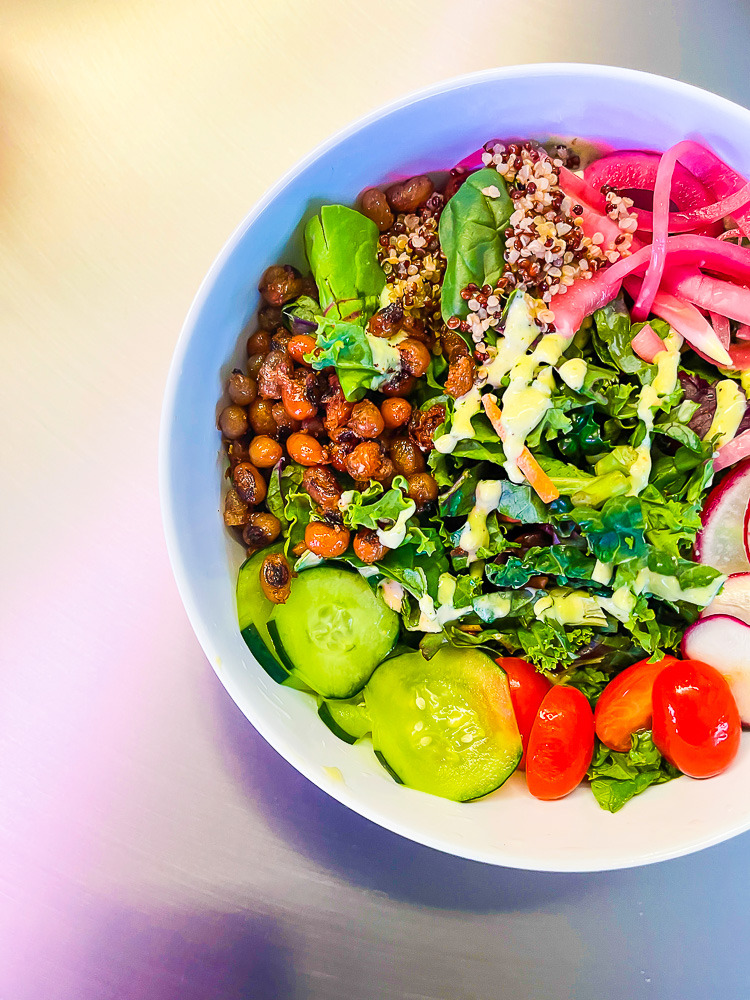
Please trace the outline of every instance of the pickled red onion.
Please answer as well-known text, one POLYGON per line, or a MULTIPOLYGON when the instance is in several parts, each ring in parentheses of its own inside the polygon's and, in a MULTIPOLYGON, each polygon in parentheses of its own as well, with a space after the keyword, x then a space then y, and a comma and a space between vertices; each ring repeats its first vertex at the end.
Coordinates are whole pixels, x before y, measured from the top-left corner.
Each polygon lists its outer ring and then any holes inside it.
POLYGON ((718 449, 714 456, 713 464, 714 472, 718 472, 727 467, 734 464, 750 455, 750 430, 746 430, 718 449))
POLYGON ((664 350, 664 342, 648 323, 633 338, 631 342, 631 347, 636 354, 648 363, 653 363, 657 354, 664 350))

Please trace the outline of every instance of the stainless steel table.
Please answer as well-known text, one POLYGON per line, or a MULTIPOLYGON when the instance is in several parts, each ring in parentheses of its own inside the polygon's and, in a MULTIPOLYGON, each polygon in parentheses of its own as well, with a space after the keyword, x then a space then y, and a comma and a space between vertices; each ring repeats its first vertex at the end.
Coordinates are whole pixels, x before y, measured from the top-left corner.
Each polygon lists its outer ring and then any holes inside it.
POLYGON ((746 836, 698 855, 656 867, 601 875, 557 876, 492 869, 422 849, 373 826, 322 795, 265 745, 230 702, 201 653, 177 598, 162 542, 156 486, 156 439, 161 393, 175 337, 194 290, 220 244, 267 184, 326 134, 389 97, 445 76, 504 62, 577 59, 625 64, 678 76, 750 104, 747 52, 750 9, 746 2, 607 0, 496 2, 433 0, 5 0, 0 6, 0 320, 2 343, 0 686, 0 999, 7 1000, 262 1000, 308 998, 470 1000, 741 999, 750 994, 750 839, 746 836))

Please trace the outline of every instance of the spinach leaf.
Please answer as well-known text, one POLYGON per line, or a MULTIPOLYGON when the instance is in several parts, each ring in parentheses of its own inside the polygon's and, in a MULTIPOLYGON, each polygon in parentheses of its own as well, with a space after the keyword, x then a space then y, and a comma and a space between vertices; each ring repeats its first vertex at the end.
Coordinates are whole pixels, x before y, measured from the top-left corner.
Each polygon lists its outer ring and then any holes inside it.
POLYGON ((326 315, 338 320, 365 318, 377 308, 379 297, 385 283, 385 275, 377 259, 379 231, 375 223, 359 212, 341 205, 326 205, 307 223, 304 234, 306 253, 319 291, 320 305, 326 315))
POLYGON ((441 294, 441 307, 443 319, 447 321, 452 316, 457 315, 463 318, 468 314, 468 304, 459 294, 471 281, 481 287, 485 283, 494 286, 504 270, 504 232, 514 208, 503 179, 496 170, 485 168, 471 174, 445 206, 440 219, 439 228, 440 245, 447 261, 441 294), (499 191, 499 197, 493 197, 482 192, 494 187, 499 191))
POLYGON ((644 524, 642 508, 637 497, 614 497, 606 502, 601 510, 585 507, 574 508, 566 516, 576 522, 584 535, 592 552, 602 563, 616 564, 627 560, 644 558, 648 551, 644 536, 644 524))
POLYGON ((379 338, 373 338, 357 322, 345 322, 332 320, 327 317, 321 318, 318 328, 315 353, 308 356, 315 371, 334 365, 346 400, 360 400, 368 389, 376 387, 387 373, 398 370, 400 366, 400 356, 397 349, 381 339, 376 345, 377 357, 374 353, 373 344, 379 338))
POLYGON ((655 746, 650 732, 633 733, 631 749, 627 754, 614 752, 599 742, 587 775, 591 782, 591 789, 600 806, 613 813, 618 811, 632 798, 652 785, 666 782, 680 776, 681 772, 666 761, 655 746))

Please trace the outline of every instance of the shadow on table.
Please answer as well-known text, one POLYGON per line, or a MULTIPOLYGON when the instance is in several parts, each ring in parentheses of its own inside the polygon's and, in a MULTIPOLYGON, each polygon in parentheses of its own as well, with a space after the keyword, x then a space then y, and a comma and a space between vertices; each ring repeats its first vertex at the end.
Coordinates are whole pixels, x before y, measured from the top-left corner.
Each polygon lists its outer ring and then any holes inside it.
POLYGON ((299 995, 291 952, 275 919, 246 913, 182 912, 177 908, 155 912, 111 907, 84 894, 67 891, 64 902, 64 911, 45 937, 34 963, 18 960, 18 968, 0 968, 0 996, 15 1000, 152 1000, 288 1000, 299 995), (10 983, 7 993, 3 988, 5 981, 10 983))
POLYGON ((230 768, 243 786, 247 795, 259 804, 270 826, 283 839, 321 865, 368 890, 385 893, 388 897, 417 905, 483 913, 544 909, 568 897, 581 898, 591 885, 590 875, 525 872, 462 859, 415 843, 374 824, 336 801, 296 771, 256 732, 216 680, 213 689, 220 739, 230 768))

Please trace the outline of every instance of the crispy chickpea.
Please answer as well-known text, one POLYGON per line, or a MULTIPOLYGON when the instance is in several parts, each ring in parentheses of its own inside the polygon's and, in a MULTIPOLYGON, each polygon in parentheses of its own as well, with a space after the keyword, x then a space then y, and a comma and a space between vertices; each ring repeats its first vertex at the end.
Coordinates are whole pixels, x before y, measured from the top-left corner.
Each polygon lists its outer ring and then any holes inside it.
POLYGON ((231 405, 224 408, 221 412, 218 419, 218 424, 222 434, 226 439, 233 440, 241 437, 248 432, 248 415, 246 411, 243 407, 236 405, 231 405))
POLYGON ((355 405, 347 424, 348 428, 361 438, 370 439, 376 438, 383 433, 385 424, 382 415, 374 403, 369 400, 363 400, 355 405))
POLYGON ((266 435, 273 436, 277 431, 277 425, 272 412, 273 405, 269 400, 257 398, 249 407, 249 418, 251 427, 256 435, 266 435))
POLYGON ((232 403, 242 406, 247 406, 257 397, 257 384, 255 380, 238 369, 234 369, 228 381, 227 391, 232 403))
POLYGON ((339 500, 342 494, 342 489, 335 476, 326 466, 314 466, 305 469, 303 474, 302 485, 313 501, 324 510, 339 510, 339 500))
POLYGON ((368 323, 368 332, 379 338, 387 338, 392 336, 400 330, 404 322, 404 314, 402 302, 397 300, 374 313, 368 323))
POLYGON ((317 407, 307 398, 305 383, 292 379, 282 385, 282 403, 289 416, 296 420, 304 420, 314 417, 317 413, 317 407))
POLYGON ((266 330, 258 330, 249 337, 247 341, 247 351, 248 355, 261 354, 265 354, 269 352, 271 338, 270 333, 266 330))
POLYGON ((402 369, 385 382, 379 387, 379 391, 384 395, 389 397, 398 396, 402 397, 407 396, 412 392, 416 385, 416 379, 406 371, 402 369))
POLYGON ((251 515, 248 507, 233 487, 226 494, 224 502, 224 511, 223 515, 225 525, 230 526, 241 526, 246 524, 251 515))
POLYGON ((378 444, 373 441, 366 441, 357 445, 345 459, 344 464, 347 472, 356 480, 363 481, 374 477, 380 468, 382 460, 382 456, 378 444))
POLYGON ((282 309, 278 306, 264 305, 260 310, 258 314, 258 325, 261 330, 268 331, 274 331, 282 322, 282 309))
POLYGON ((284 386, 289 382, 293 372, 293 363, 290 357, 284 352, 273 350, 264 358, 258 372, 258 391, 261 397, 280 400, 284 386))
POLYGON ((283 448, 278 442, 268 435, 258 435, 252 439, 249 446, 248 453, 250 462, 258 468, 270 468, 277 464, 283 454, 283 448))
POLYGON ((324 522, 310 522, 305 529, 305 543, 308 549, 316 555, 325 558, 331 558, 342 555, 348 549, 350 538, 350 533, 348 529, 340 525, 331 525, 324 522))
POLYGON ((414 212, 419 206, 423 205, 434 191, 434 186, 430 178, 424 175, 420 175, 408 179, 391 187, 386 192, 389 204, 394 211, 408 213, 414 212))
POLYGON ((275 265, 266 269, 259 284, 259 291, 266 302, 271 305, 279 307, 299 295, 302 286, 301 277, 297 271, 290 265, 275 265))
POLYGON ((268 554, 264 559, 260 569, 259 578, 261 588, 265 596, 273 603, 284 603, 289 596, 292 578, 292 571, 286 558, 282 552, 268 554))
POLYGON ((416 473, 408 478, 408 496, 417 503, 417 508, 421 509, 432 503, 434 503, 438 495, 438 486, 436 480, 429 473, 416 473))
POLYGON ((255 379, 257 379, 260 369, 265 359, 266 355, 263 353, 257 353, 249 356, 246 368, 248 374, 255 379))
POLYGON ((226 446, 227 454, 231 468, 241 462, 245 462, 249 461, 248 447, 245 439, 237 439, 228 442, 226 446))
POLYGON ((244 544, 250 548, 259 549, 272 543, 279 537, 281 530, 280 521, 274 515, 267 512, 254 512, 249 515, 242 534, 244 544))
POLYGON ((423 454, 413 442, 407 438, 398 438, 391 443, 389 450, 389 455, 397 473, 408 478, 414 475, 425 471, 426 465, 423 454))
POLYGON ((417 377, 423 376, 429 366, 431 358, 430 351, 422 342, 408 337, 397 346, 401 357, 401 361, 404 368, 410 375, 417 377))
POLYGON ((288 345, 294 335, 289 330, 284 327, 278 327, 273 333, 270 343, 271 350, 280 352, 284 354, 288 353, 288 345))
POLYGON ((385 427, 390 429, 394 429, 402 426, 408 422, 412 412, 412 406, 407 400, 399 397, 392 397, 383 401, 380 408, 385 427))
POLYGON ((312 466, 322 464, 328 460, 327 452, 313 436, 302 433, 296 432, 289 435, 286 443, 289 456, 297 463, 304 466, 312 466))
POLYGON ((322 420, 317 415, 300 422, 300 430, 304 433, 309 434, 315 437, 318 437, 324 434, 325 428, 322 420))
POLYGON ((375 223, 381 232, 390 228, 394 221, 394 217, 384 193, 375 187, 365 191, 361 198, 361 212, 375 223))
POLYGON ((232 480, 235 488, 241 499, 249 505, 256 505, 262 502, 265 498, 267 490, 267 485, 260 472, 254 465, 247 462, 237 464, 232 471, 232 480))
POLYGON ((304 360, 304 355, 309 354, 315 347, 316 342, 312 336, 305 334, 297 334, 290 339, 287 345, 287 350, 291 357, 298 363, 309 367, 309 363, 304 360))
POLYGON ((289 416, 282 402, 279 401, 272 404, 271 412, 277 427, 282 434, 289 434, 300 429, 300 422, 289 416))
POLYGON ((353 543, 354 554, 363 561, 370 564, 380 560, 384 557, 388 550, 386 546, 381 543, 375 530, 365 529, 360 529, 355 535, 353 543))

